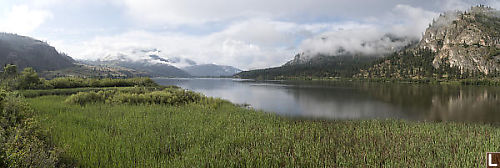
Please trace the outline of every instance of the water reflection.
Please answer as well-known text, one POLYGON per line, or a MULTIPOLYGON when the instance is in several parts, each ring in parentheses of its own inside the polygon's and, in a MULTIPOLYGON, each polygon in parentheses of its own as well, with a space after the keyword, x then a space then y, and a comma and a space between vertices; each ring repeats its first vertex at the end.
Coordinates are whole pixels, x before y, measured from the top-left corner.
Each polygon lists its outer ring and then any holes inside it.
POLYGON ((478 121, 495 122, 500 119, 499 101, 500 103, 499 93, 485 88, 472 88, 470 89, 462 89, 456 94, 452 96, 447 97, 437 96, 438 95, 432 97, 432 105, 429 113, 426 117, 432 120, 437 120, 452 121, 456 120, 463 121, 478 121))
POLYGON ((235 103, 247 103, 253 106, 254 108, 289 116, 313 118, 342 119, 398 118, 398 119, 444 121, 473 121, 496 122, 500 117, 500 113, 497 109, 500 102, 500 89, 495 87, 462 86, 446 85, 424 85, 377 83, 343 82, 313 82, 279 81, 258 82, 246 80, 222 79, 163 79, 157 78, 157 82, 164 85, 177 85, 192 90, 203 93, 208 96, 219 97, 229 100, 235 103))

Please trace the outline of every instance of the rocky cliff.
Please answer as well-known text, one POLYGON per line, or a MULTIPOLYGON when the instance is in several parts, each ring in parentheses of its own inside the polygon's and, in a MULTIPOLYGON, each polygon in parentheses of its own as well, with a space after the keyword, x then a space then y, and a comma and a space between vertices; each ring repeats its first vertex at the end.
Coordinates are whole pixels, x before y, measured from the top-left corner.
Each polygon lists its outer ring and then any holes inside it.
POLYGON ((360 73, 354 77, 373 77, 396 78, 423 78, 427 77, 448 78, 466 78, 486 76, 493 77, 500 77, 500 12, 492 8, 484 6, 477 6, 463 12, 459 11, 443 13, 429 25, 419 43, 415 46, 393 54, 376 62, 369 68, 360 70, 360 73))
POLYGON ((418 45, 418 48, 429 49, 436 53, 434 60, 432 62, 433 67, 438 69, 443 66, 457 67, 462 74, 468 71, 478 71, 487 75, 496 71, 500 71, 500 12, 489 7, 482 6, 472 7, 469 11, 463 12, 451 12, 444 14, 437 18, 425 32, 424 36, 418 45))

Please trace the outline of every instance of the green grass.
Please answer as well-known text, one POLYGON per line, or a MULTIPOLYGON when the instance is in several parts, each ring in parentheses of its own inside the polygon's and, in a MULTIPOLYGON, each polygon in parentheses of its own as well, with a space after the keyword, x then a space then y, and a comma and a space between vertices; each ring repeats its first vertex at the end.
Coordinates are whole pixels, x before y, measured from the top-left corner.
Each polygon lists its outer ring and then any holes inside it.
POLYGON ((280 166, 293 167, 431 167, 481 167, 485 165, 485 151, 500 151, 500 128, 493 125, 456 123, 440 123, 385 120, 353 121, 307 121, 282 118, 275 115, 246 109, 227 103, 217 106, 195 103, 179 106, 151 105, 123 105, 95 104, 83 106, 64 104, 65 96, 43 96, 27 100, 38 113, 36 117, 49 132, 50 140, 65 151, 64 157, 74 161, 75 165, 83 167, 276 167, 280 166))
POLYGON ((113 90, 125 92, 131 92, 142 89, 152 91, 157 90, 161 90, 165 88, 179 88, 175 86, 161 86, 159 87, 112 87, 94 88, 90 87, 86 88, 75 88, 53 89, 31 90, 20 90, 16 91, 18 92, 22 95, 27 98, 32 98, 40 96, 57 95, 70 95, 75 94, 79 92, 89 92, 108 91, 113 90))

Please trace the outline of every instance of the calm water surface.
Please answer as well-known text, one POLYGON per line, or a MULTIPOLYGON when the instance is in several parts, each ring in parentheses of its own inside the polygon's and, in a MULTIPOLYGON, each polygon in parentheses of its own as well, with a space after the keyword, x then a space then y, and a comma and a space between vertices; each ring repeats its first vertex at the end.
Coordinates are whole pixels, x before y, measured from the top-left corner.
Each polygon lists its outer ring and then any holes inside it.
POLYGON ((397 119, 437 121, 459 121, 492 122, 500 121, 500 87, 472 86, 428 85, 375 83, 351 82, 331 82, 263 81, 232 79, 202 79, 156 78, 155 81, 163 85, 175 85, 214 97, 219 97, 239 104, 248 103, 254 108, 287 116, 317 119, 397 119))

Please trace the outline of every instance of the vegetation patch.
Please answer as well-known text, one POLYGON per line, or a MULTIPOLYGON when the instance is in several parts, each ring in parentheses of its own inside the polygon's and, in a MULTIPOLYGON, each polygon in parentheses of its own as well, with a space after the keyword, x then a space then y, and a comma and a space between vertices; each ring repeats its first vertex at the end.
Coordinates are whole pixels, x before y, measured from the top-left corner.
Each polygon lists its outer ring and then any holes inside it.
POLYGON ((72 95, 65 100, 66 103, 73 104, 85 105, 91 103, 97 103, 120 104, 152 104, 175 105, 180 105, 197 102, 207 97, 202 96, 201 94, 186 90, 178 88, 166 88, 162 90, 158 91, 152 91, 140 88, 128 90, 110 90, 94 92, 93 91, 87 92, 81 92, 72 95))
POLYGON ((0 90, 0 167, 57 167, 55 166, 62 167, 66 164, 60 160, 59 154, 61 151, 49 144, 48 139, 45 135, 44 130, 39 127, 39 123, 31 117, 33 114, 33 110, 24 102, 23 98, 16 94, 7 92, 0 90))
POLYGON ((70 95, 75 94, 81 92, 91 92, 108 91, 112 91, 110 90, 131 93, 135 93, 149 91, 154 91, 161 90, 165 88, 180 88, 176 86, 159 86, 157 87, 115 87, 93 88, 76 88, 58 89, 54 89, 32 90, 20 90, 16 92, 18 92, 24 96, 28 98, 39 97, 37 96, 58 95, 70 95))
POLYGON ((138 78, 118 79, 114 79, 106 78, 102 79, 88 78, 76 78, 67 77, 63 78, 56 78, 48 81, 47 84, 53 88, 71 88, 94 87, 121 87, 140 86, 151 87, 158 86, 154 81, 149 78, 138 78))
POLYGON ((76 160, 81 167, 97 166, 102 167, 426 167, 482 167, 485 163, 485 151, 500 151, 500 129, 496 125, 482 124, 435 122, 417 122, 390 120, 346 121, 307 121, 282 118, 275 115, 242 108, 225 101, 198 102, 179 106, 168 106, 153 104, 140 104, 136 105, 124 104, 119 106, 103 103, 95 103, 84 106, 61 103, 68 97, 64 96, 44 96, 28 100, 38 112, 37 118, 43 121, 43 128, 50 128, 51 139, 59 146, 64 147, 65 155, 76 160))
POLYGON ((29 67, 24 69, 21 73, 17 73, 17 66, 8 64, 3 68, 4 70, 0 77, 0 88, 7 90, 23 90, 46 89, 51 89, 74 88, 87 88, 92 87, 96 88, 109 87, 132 87, 136 86, 147 87, 159 87, 152 79, 148 78, 137 78, 117 79, 105 78, 101 79, 95 78, 81 78, 71 77, 55 78, 51 80, 47 80, 40 78, 37 73, 34 69, 29 67))

